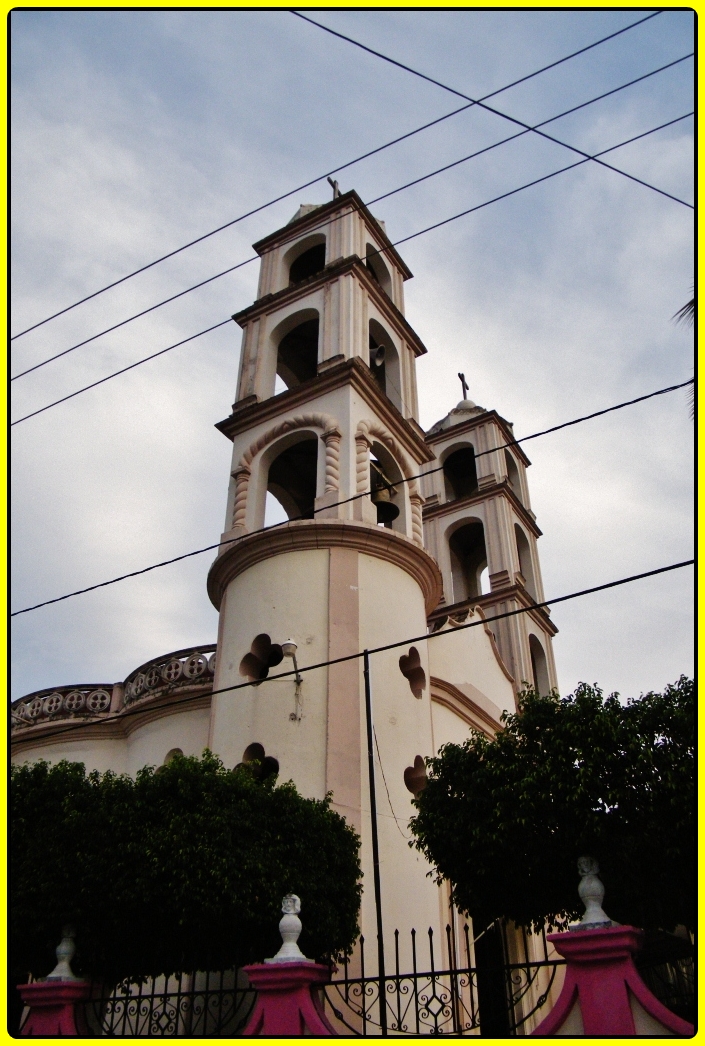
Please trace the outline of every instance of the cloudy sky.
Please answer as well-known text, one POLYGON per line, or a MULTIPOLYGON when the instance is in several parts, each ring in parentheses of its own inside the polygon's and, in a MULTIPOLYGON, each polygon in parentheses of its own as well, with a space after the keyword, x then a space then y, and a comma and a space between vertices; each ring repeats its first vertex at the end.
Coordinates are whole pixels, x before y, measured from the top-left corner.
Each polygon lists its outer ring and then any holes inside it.
MULTIPOLYGON (((18 331, 211 229, 463 104, 461 99, 282 11, 14 11, 12 17, 14 331, 18 331)), ((461 398, 457 371, 465 371, 473 400, 506 416, 520 436, 691 377, 692 333, 670 319, 689 297, 693 274, 691 209, 592 161, 400 246, 415 278, 407 284, 407 316, 430 350, 418 365, 422 425, 427 428, 461 398)), ((14 610, 217 541, 223 525, 231 445, 212 425, 228 415, 235 391, 240 331, 232 323, 14 427, 14 610)), ((546 594, 555 596, 688 558, 692 555, 692 426, 683 390, 528 443, 532 503, 544 535, 539 543, 546 594)), ((216 637, 217 616, 205 593, 208 554, 15 618, 13 697, 54 684, 112 682, 153 656, 216 637)), ((476 99, 636 21, 649 11, 322 11, 312 17, 476 99)), ((692 671, 692 567, 555 607, 555 650, 562 692, 584 679, 632 697, 692 671)), ((251 255, 251 243, 287 222, 300 204, 325 202, 331 191, 323 180, 13 342, 14 374, 251 255)), ((15 419, 229 316, 254 300, 258 265, 251 264, 13 383, 15 419)), ((490 106, 533 126, 692 52, 693 14, 665 13, 489 101, 490 106)), ((372 205, 394 241, 572 163, 575 154, 532 133, 372 205)), ((692 111, 692 63, 689 59, 547 126, 547 133, 592 155, 692 111)), ((366 202, 516 132, 516 124, 473 107, 337 175, 343 191, 354 187, 366 202)), ((684 201, 692 202, 692 119, 685 119, 604 157, 612 164, 684 201)))

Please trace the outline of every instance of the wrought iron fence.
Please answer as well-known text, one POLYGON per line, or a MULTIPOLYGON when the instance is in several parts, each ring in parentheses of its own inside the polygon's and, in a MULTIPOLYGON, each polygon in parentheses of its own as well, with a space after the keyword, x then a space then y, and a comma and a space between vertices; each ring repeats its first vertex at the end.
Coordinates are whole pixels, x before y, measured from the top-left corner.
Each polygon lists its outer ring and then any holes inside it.
POLYGON ((231 1038, 241 1034, 251 1014, 256 996, 243 975, 234 970, 177 975, 149 980, 144 983, 125 981, 113 987, 95 985, 91 998, 76 1008, 77 1026, 81 1037, 187 1037, 231 1038))
POLYGON ((394 972, 386 974, 383 980, 376 974, 368 975, 365 969, 365 943, 362 937, 353 961, 347 960, 322 990, 322 998, 329 1018, 344 1034, 361 1036, 398 1035, 522 1035, 544 1016, 538 1015, 556 981, 558 970, 565 965, 565 959, 549 958, 545 937, 538 938, 540 959, 529 958, 532 950, 523 934, 509 941, 504 925, 493 924, 484 932, 496 947, 481 949, 477 947, 478 938, 471 940, 468 925, 463 926, 458 942, 451 926, 446 927, 445 955, 448 965, 437 968, 437 949, 432 928, 428 930, 428 962, 421 962, 419 951, 420 936, 412 929, 410 937, 411 971, 404 972, 400 957, 400 934, 395 930, 394 972), (523 950, 523 961, 506 961, 513 951, 523 950), (455 964, 459 943, 463 945, 465 963, 455 964))

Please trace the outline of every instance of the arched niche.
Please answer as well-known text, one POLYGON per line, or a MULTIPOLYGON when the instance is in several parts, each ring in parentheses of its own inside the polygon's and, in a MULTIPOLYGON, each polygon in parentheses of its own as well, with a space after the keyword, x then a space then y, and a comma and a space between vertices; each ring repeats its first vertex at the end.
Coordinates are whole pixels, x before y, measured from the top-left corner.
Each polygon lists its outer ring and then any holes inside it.
POLYGON ((381 287, 390 298, 392 294, 392 285, 391 276, 388 268, 377 248, 370 243, 366 244, 366 252, 365 265, 373 278, 381 287))
POLYGON ((483 523, 480 519, 470 518, 455 526, 448 535, 453 591, 453 602, 455 603, 482 596, 481 576, 487 567, 487 555, 483 523))
POLYGON ((532 672, 533 677, 532 682, 535 690, 542 695, 547 695, 550 689, 547 660, 543 646, 540 641, 534 634, 529 634, 529 643, 532 672))
POLYGON ((401 379, 399 355, 390 335, 376 319, 370 319, 369 324, 369 365, 373 375, 381 389, 397 409, 402 413, 401 379))
POLYGON ((319 315, 316 309, 309 308, 300 311, 289 317, 276 327, 271 336, 277 355, 276 373, 289 390, 317 376, 319 332, 319 315))
POLYGON ((525 582, 525 586, 528 593, 536 602, 538 600, 534 573, 529 542, 522 528, 517 523, 514 526, 520 570, 525 582))
POLYGON ((319 440, 316 432, 297 430, 273 444, 262 457, 260 466, 266 475, 265 494, 271 494, 283 508, 289 518, 314 518, 314 506, 317 493, 318 455, 319 440))
POLYGON ((518 499, 522 502, 521 483, 519 471, 514 455, 506 447, 504 450, 505 462, 507 473, 507 477, 510 487, 518 499))
POLYGON ((385 480, 392 484, 393 490, 389 491, 390 498, 388 502, 399 510, 397 517, 385 524, 381 519, 377 525, 382 525, 399 533, 407 535, 407 486, 401 468, 389 450, 377 441, 373 440, 370 450, 370 488, 374 496, 374 491, 385 485, 385 480))
POLYGON ((477 473, 474 448, 471 443, 466 442, 452 446, 444 453, 442 461, 444 483, 446 502, 469 496, 476 492, 478 488, 477 473))
POLYGON ((323 270, 326 263, 326 236, 322 233, 314 233, 297 242, 285 253, 282 259, 283 271, 283 278, 282 282, 284 286, 291 286, 323 270))

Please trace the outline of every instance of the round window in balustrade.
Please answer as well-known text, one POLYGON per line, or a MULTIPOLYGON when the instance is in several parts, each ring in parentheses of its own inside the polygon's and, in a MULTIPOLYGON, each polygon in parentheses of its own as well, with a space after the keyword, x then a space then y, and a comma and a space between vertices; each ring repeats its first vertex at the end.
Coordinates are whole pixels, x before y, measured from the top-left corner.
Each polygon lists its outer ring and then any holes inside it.
POLYGON ((162 669, 162 676, 166 682, 172 683, 176 681, 181 677, 183 668, 182 663, 177 659, 171 659, 162 669))
POLYGON ((216 652, 213 652, 208 659, 208 669, 209 673, 214 674, 216 665, 216 652))
POLYGON ((183 665, 183 673, 187 678, 192 679, 198 678, 207 671, 208 660, 203 654, 195 653, 186 659, 183 665))
POLYGON ((43 702, 41 698, 34 698, 27 707, 27 713, 32 719, 36 719, 42 714, 43 708, 43 702))
POLYGON ((146 688, 150 689, 159 685, 162 681, 160 672, 156 667, 152 667, 144 674, 146 688))
POLYGON ((146 681, 144 673, 139 673, 135 678, 133 682, 133 687, 135 696, 139 696, 143 691, 145 689, 146 681))
POLYGON ((80 711, 85 705, 85 694, 79 691, 72 691, 64 697, 64 708, 69 711, 80 711))
POLYGON ((111 696, 106 690, 95 690, 88 695, 86 699, 86 707, 92 712, 105 712, 110 706, 111 700, 111 696))
POLYGON ((59 711, 62 707, 63 703, 63 699, 61 694, 56 692, 43 699, 42 706, 44 714, 51 715, 59 711))

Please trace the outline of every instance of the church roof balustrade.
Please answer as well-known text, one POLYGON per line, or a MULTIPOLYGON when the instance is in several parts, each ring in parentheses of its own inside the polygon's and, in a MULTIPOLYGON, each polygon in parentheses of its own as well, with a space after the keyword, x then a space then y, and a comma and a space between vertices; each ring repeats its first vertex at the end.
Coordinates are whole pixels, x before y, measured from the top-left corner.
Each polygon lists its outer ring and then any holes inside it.
POLYGON ((208 695, 212 689, 217 645, 205 644, 185 648, 154 658, 131 672, 123 682, 115 683, 64 685, 42 689, 15 700, 11 706, 11 739, 15 741, 25 737, 27 730, 48 727, 57 722, 82 720, 99 723, 102 719, 119 717, 134 705, 158 701, 168 704, 171 696, 177 693, 194 692, 208 695))

